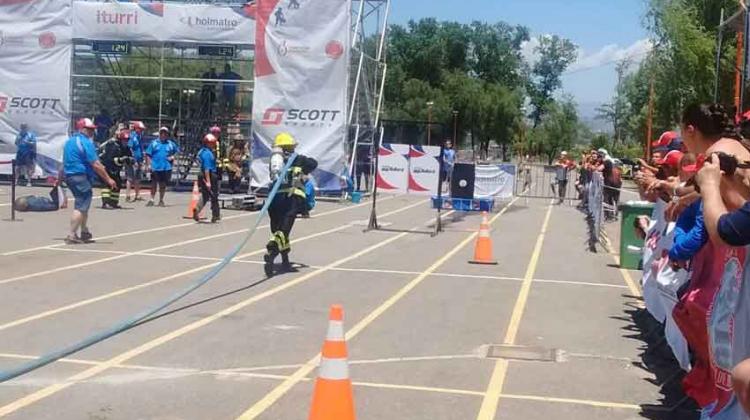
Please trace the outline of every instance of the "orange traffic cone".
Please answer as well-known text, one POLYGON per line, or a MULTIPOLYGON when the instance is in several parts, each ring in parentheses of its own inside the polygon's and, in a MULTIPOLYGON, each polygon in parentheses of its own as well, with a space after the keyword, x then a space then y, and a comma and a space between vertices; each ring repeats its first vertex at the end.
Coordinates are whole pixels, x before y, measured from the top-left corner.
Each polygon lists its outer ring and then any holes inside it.
POLYGON ((343 308, 339 305, 332 305, 330 309, 329 325, 326 339, 323 346, 318 376, 315 385, 310 413, 309 420, 355 420, 355 415, 352 386, 348 371, 347 351, 343 327, 343 308))
MULTIPOLYGON (((182 218, 188 219, 192 219, 194 211, 198 205, 201 198, 201 196, 198 185, 197 179, 194 183, 193 187, 191 200, 188 206, 188 214, 182 218)), ((202 218, 202 214, 198 217, 202 218)))
POLYGON ((475 246, 474 259, 468 263, 475 264, 496 265, 498 261, 494 261, 492 257, 492 241, 490 237, 490 230, 487 212, 483 212, 483 219, 479 231, 475 246))

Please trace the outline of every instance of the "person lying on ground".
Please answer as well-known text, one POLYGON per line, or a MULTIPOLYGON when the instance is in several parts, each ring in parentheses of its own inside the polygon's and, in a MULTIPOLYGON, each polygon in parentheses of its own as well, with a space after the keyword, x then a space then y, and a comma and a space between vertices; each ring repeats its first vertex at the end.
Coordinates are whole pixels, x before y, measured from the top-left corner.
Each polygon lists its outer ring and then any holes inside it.
POLYGON ((42 212, 55 211, 67 208, 67 198, 64 189, 57 184, 49 193, 48 197, 42 196, 36 196, 32 195, 16 198, 14 202, 15 210, 21 212, 42 212))

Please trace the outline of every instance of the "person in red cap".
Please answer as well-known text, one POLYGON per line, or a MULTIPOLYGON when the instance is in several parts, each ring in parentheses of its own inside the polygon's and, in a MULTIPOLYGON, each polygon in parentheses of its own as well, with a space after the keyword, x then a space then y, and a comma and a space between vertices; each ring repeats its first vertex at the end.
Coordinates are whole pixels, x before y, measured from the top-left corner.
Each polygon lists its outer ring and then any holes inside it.
POLYGON ((656 164, 663 173, 663 177, 665 178, 678 176, 680 167, 680 162, 682 159, 684 154, 678 150, 672 150, 667 153, 663 158, 655 161, 656 164))
POLYGON ((125 128, 118 130, 117 134, 100 145, 99 150, 99 157, 108 174, 117 184, 115 188, 104 188, 101 193, 102 203, 102 208, 120 209, 119 201, 122 180, 120 174, 124 165, 132 163, 133 158, 127 145, 130 137, 130 131, 125 128))
POLYGON ((198 179, 199 186, 201 193, 201 200, 193 211, 193 217, 196 222, 200 221, 199 216, 204 206, 209 202, 211 206, 212 216, 211 222, 215 223, 220 220, 220 208, 218 198, 217 182, 216 177, 217 162, 214 153, 218 139, 211 133, 205 135, 202 141, 204 146, 199 150, 197 157, 200 164, 200 173, 198 179))
POLYGON ((140 121, 132 121, 130 137, 128 141, 128 147, 134 160, 133 164, 126 166, 126 201, 138 201, 143 199, 140 196, 140 183, 142 175, 142 171, 144 158, 143 143, 143 133, 146 128, 145 124, 140 121), (134 190, 134 198, 131 199, 130 192, 132 186, 134 190))
POLYGON ((217 184, 215 187, 219 192, 221 188, 221 182, 223 178, 223 172, 226 161, 223 157, 222 143, 221 139, 222 131, 221 126, 215 125, 209 128, 209 133, 213 135, 216 139, 215 153, 216 159, 216 172, 217 184))
POLYGON ((116 183, 107 173, 106 169, 99 160, 93 141, 94 131, 97 127, 90 118, 82 118, 76 122, 77 132, 67 140, 63 148, 63 166, 62 171, 67 185, 75 199, 74 208, 70 223, 70 233, 64 241, 69 244, 75 244, 92 241, 93 236, 88 227, 88 213, 92 199, 93 181, 96 173, 111 188, 116 188, 116 183), (78 233, 80 229, 80 237, 78 233))
POLYGON ((663 149, 668 149, 671 143, 675 140, 679 138, 679 134, 674 131, 667 131, 662 134, 658 140, 652 142, 652 146, 654 150, 663 149))

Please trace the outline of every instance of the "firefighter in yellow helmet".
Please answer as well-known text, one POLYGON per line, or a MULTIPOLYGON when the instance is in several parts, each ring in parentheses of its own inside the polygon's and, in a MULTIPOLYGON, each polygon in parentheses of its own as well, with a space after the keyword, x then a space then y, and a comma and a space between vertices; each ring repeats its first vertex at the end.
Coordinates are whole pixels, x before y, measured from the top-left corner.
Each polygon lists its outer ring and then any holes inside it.
POLYGON ((267 245, 267 252, 264 256, 264 272, 270 278, 274 273, 274 261, 277 255, 281 254, 283 271, 294 271, 289 261, 290 243, 290 234, 298 213, 304 209, 306 204, 305 183, 305 177, 317 168, 317 160, 301 155, 297 155, 286 173, 283 173, 283 169, 294 152, 297 145, 296 140, 288 133, 282 133, 276 136, 270 164, 271 181, 275 182, 278 178, 282 177, 280 189, 269 206, 269 213, 272 236, 267 245))

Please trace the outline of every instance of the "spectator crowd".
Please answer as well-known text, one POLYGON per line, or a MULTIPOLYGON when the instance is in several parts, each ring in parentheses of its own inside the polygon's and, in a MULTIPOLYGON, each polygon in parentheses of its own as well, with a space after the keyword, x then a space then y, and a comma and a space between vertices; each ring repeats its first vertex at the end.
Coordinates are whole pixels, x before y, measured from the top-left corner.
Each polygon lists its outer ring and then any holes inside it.
MULTIPOLYGON (((740 118, 731 118, 722 106, 714 104, 697 104, 686 107, 681 118, 680 132, 665 132, 653 145, 653 151, 648 160, 640 160, 633 175, 642 198, 655 204, 652 215, 637 218, 633 227, 644 241, 642 286, 646 310, 664 326, 666 339, 682 369, 687 371, 682 383, 683 389, 702 409, 702 419, 746 419, 750 410, 750 273, 748 249, 750 242, 750 187, 750 113, 740 118)), ((607 169, 598 156, 589 158, 589 168, 606 173, 607 169)))

